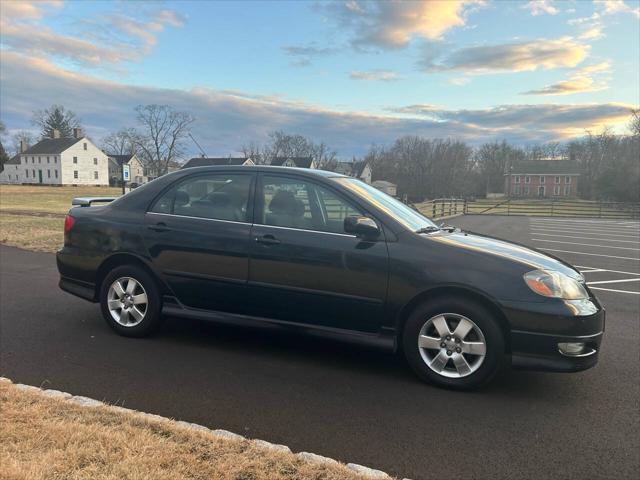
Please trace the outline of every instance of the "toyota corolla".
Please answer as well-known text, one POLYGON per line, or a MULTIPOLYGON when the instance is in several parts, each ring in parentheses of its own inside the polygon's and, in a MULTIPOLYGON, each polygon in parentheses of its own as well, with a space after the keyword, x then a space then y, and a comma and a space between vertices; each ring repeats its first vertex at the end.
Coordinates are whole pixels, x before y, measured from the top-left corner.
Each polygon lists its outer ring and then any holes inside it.
POLYGON ((604 310, 577 270, 563 261, 525 246, 448 227, 442 228, 406 205, 359 180, 334 173, 314 170, 246 166, 191 168, 168 174, 116 199, 77 198, 65 221, 65 243, 57 255, 61 289, 100 305, 105 320, 118 334, 135 337, 149 335, 160 327, 164 316, 196 318, 240 325, 276 325, 295 330, 389 348, 402 353, 419 378, 441 386, 460 389, 476 388, 490 380, 504 361, 518 368, 564 372, 580 371, 596 365, 604 327, 604 310), (103 206, 92 206, 99 201, 111 201, 103 206))

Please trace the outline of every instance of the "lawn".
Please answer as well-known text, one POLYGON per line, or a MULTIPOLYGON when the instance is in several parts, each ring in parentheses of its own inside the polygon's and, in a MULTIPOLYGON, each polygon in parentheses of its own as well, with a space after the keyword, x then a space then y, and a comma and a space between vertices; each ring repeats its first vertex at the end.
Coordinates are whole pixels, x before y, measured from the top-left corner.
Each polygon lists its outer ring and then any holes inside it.
POLYGON ((39 392, 25 391, 8 382, 0 382, 0 452, 1 478, 30 480, 51 479, 75 479, 88 478, 98 480, 187 478, 192 479, 249 480, 282 480, 305 479, 328 480, 363 480, 362 476, 341 464, 311 463, 289 452, 267 449, 252 440, 222 438, 210 432, 188 429, 173 421, 147 418, 136 412, 115 409, 109 406, 83 407, 63 399, 48 397, 39 392))
POLYGON ((17 185, 0 185, 0 212, 37 212, 59 214, 65 214, 71 206, 71 202, 74 197, 87 196, 119 196, 122 192, 121 188, 111 187, 96 187, 92 186, 78 187, 60 187, 17 185))

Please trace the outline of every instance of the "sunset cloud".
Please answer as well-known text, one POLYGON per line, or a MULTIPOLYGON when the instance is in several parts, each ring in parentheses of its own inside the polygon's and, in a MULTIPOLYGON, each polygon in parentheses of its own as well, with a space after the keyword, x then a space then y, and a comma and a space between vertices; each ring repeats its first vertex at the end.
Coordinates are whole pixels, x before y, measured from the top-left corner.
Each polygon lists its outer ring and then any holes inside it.
POLYGON ((611 65, 607 62, 587 66, 576 71, 572 74, 568 80, 561 81, 547 86, 541 89, 524 92, 524 94, 533 95, 566 95, 580 93, 592 92, 606 89, 607 85, 605 81, 600 78, 596 79, 593 75, 600 75, 605 73, 609 73, 611 65))
POLYGON ((553 0, 531 0, 526 4, 521 7, 530 11, 533 16, 543 15, 544 14, 555 15, 560 12, 553 4, 553 0))
POLYGON ((540 69, 547 70, 557 68, 575 67, 585 59, 590 49, 588 45, 581 43, 569 36, 556 39, 543 39, 501 44, 467 47, 449 52, 432 54, 428 52, 419 64, 426 72, 453 71, 462 71, 468 73, 481 74, 501 72, 511 72, 534 71, 540 69))
POLYGON ((408 2, 393 1, 377 2, 351 0, 338 4, 331 3, 326 8, 330 16, 337 17, 341 24, 352 31, 351 44, 357 47, 374 47, 386 49, 396 49, 405 47, 415 38, 434 40, 440 39, 446 32, 454 28, 464 26, 466 22, 465 17, 469 7, 484 4, 479 0, 433 0, 428 2, 406 1, 408 2))

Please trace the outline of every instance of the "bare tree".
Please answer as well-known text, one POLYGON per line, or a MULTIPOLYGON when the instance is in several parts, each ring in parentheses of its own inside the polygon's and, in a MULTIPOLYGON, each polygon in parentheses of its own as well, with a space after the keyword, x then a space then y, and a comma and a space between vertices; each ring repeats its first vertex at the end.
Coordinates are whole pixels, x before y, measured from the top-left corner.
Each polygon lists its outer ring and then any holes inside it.
POLYGON ((267 160, 264 149, 257 143, 252 141, 249 144, 241 145, 240 150, 243 154, 245 158, 250 159, 257 165, 263 165, 268 163, 267 160))
POLYGON ((64 106, 55 104, 45 110, 33 111, 32 124, 38 126, 41 130, 41 138, 53 138, 54 134, 54 130, 57 130, 62 138, 71 138, 73 135, 73 129, 81 126, 79 120, 74 112, 70 110, 66 110, 64 106))
POLYGON ((190 126, 195 119, 190 113, 183 111, 178 111, 167 105, 152 104, 136 106, 137 118, 140 127, 133 138, 136 152, 141 156, 144 163, 158 176, 166 173, 170 164, 179 159, 184 152, 184 140, 188 135, 190 126))
POLYGON ((629 124, 629 129, 632 135, 638 137, 640 136, 640 109, 631 109, 631 120, 629 124))
POLYGON ((22 130, 15 133, 12 138, 12 143, 13 147, 12 149, 15 154, 21 153, 21 143, 24 142, 26 146, 30 146, 34 144, 34 136, 28 131, 22 130))
POLYGON ((137 146, 138 142, 136 138, 137 132, 132 128, 122 128, 116 132, 109 134, 102 139, 102 150, 109 154, 120 155, 132 155, 136 153, 137 146))
POLYGON ((332 170, 337 164, 337 155, 335 151, 329 149, 324 142, 316 143, 312 140, 301 135, 295 134, 288 134, 283 131, 274 131, 269 134, 269 142, 263 147, 254 142, 244 145, 240 149, 247 158, 251 158, 256 164, 270 164, 273 159, 283 157, 310 157, 314 161, 318 168, 332 170))

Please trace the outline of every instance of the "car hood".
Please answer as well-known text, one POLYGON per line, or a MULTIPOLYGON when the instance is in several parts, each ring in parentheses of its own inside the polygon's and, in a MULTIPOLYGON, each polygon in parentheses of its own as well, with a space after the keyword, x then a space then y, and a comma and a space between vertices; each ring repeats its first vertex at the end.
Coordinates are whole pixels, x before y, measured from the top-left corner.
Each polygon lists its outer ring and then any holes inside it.
POLYGON ((445 233, 428 236, 431 240, 455 247, 520 263, 532 269, 550 270, 557 271, 576 279, 582 279, 581 274, 572 266, 556 257, 540 252, 526 246, 488 236, 467 232, 457 232, 445 233))

